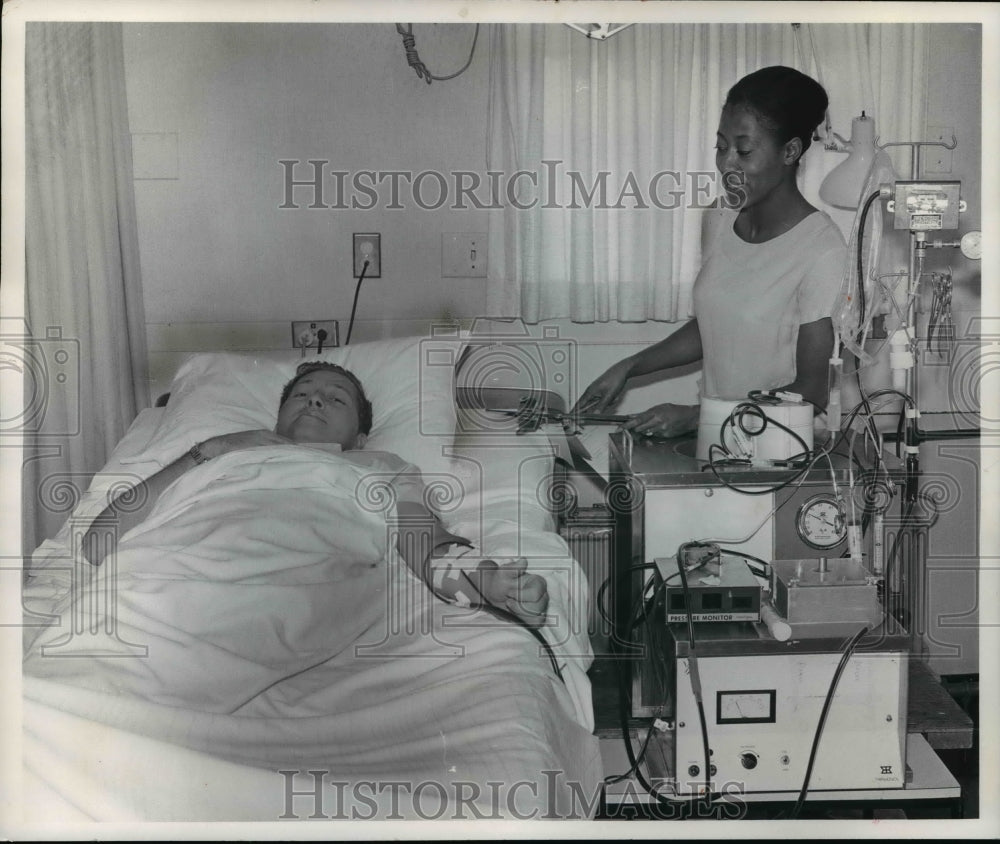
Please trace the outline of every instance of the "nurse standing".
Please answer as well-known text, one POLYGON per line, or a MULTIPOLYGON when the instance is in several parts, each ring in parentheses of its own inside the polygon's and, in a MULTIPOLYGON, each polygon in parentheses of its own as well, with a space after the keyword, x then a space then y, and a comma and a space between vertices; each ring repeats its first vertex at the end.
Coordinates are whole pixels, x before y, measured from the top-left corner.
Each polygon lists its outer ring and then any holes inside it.
MULTIPOLYGON (((737 82, 728 93, 717 132, 716 163, 726 190, 728 208, 709 209, 712 234, 693 291, 695 317, 667 338, 613 365, 587 388, 575 408, 581 412, 602 413, 617 401, 631 378, 702 361, 702 396, 733 400, 745 399, 749 391, 776 389, 797 393, 822 408, 828 400, 828 366, 834 340, 831 316, 847 259, 844 238, 829 216, 812 206, 799 192, 796 176, 799 163, 828 107, 826 91, 811 78, 791 68, 776 66, 756 71, 737 82)), ((697 429, 700 408, 667 403, 632 416, 623 427, 643 436, 672 437, 697 429)))

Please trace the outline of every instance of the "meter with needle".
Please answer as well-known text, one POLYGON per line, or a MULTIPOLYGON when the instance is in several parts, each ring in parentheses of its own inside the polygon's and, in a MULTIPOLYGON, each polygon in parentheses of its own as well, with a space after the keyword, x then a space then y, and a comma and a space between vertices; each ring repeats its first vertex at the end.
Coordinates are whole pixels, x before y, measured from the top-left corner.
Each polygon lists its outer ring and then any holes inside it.
POLYGON ((843 542, 847 534, 847 525, 838 500, 832 493, 820 493, 809 498, 800 506, 796 518, 796 529, 799 537, 810 547, 820 550, 829 549, 843 542))

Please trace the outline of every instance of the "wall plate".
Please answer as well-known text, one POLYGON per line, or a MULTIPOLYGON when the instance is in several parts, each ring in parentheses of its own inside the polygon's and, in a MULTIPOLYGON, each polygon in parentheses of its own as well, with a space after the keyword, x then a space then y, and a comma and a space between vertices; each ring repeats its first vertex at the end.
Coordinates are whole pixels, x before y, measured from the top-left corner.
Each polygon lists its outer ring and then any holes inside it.
POLYGON ((305 321, 292 321, 292 348, 319 348, 319 330, 327 331, 323 342, 323 349, 339 346, 339 324, 337 320, 309 320, 305 321))
POLYGON ((487 251, 488 235, 484 233, 442 233, 442 277, 485 277, 487 273, 487 251))
POLYGON ((365 278, 381 278, 381 235, 377 233, 353 233, 353 278, 360 278, 365 260, 367 259, 369 264, 365 272, 365 278))

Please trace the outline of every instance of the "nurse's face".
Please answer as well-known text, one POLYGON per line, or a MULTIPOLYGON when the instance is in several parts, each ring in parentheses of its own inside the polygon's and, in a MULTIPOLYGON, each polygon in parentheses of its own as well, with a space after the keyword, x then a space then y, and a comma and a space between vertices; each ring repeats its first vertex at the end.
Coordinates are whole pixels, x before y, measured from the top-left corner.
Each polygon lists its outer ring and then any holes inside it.
POLYGON ((787 179, 794 179, 796 162, 800 153, 801 141, 797 138, 785 143, 780 143, 769 123, 762 121, 745 106, 726 106, 722 113, 717 134, 716 155, 716 166, 722 176, 728 207, 748 208, 758 204, 787 179))

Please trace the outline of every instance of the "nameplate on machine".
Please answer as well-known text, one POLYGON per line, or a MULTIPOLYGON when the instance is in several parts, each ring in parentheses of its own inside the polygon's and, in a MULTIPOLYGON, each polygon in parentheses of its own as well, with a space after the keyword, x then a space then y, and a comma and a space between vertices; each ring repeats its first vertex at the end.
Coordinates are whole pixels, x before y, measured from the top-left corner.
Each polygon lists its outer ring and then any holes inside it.
POLYGON ((691 571, 686 571, 687 591, 683 587, 676 557, 655 559, 657 576, 664 595, 665 618, 667 623, 686 622, 689 616, 693 622, 736 622, 760 620, 761 588, 756 578, 742 559, 726 557, 712 561, 691 571))

